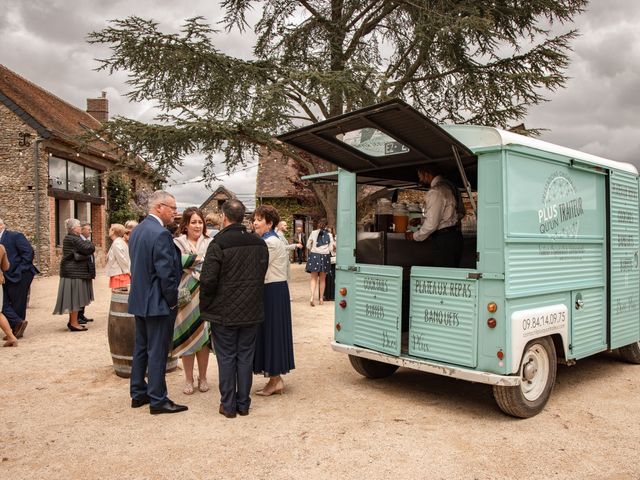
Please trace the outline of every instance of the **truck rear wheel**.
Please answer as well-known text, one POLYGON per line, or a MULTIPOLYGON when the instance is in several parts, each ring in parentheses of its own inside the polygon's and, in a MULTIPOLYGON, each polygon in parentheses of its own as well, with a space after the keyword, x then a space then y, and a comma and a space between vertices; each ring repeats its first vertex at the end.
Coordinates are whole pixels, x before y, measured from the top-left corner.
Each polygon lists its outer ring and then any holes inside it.
POLYGON ((368 359, 352 355, 349 355, 350 362, 354 369, 360 374, 368 378, 374 379, 387 377, 393 374, 398 369, 398 365, 389 364, 368 359))
POLYGON ((493 387, 494 397, 500 409, 504 412, 515 417, 528 418, 536 415, 543 409, 549 398, 556 380, 557 362, 555 347, 552 341, 548 336, 530 341, 525 348, 519 370, 521 378, 521 385, 512 387, 498 386, 493 387))
POLYGON ((636 364, 640 364, 640 342, 637 341, 629 345, 622 347, 618 349, 621 357, 625 361, 629 363, 636 364))

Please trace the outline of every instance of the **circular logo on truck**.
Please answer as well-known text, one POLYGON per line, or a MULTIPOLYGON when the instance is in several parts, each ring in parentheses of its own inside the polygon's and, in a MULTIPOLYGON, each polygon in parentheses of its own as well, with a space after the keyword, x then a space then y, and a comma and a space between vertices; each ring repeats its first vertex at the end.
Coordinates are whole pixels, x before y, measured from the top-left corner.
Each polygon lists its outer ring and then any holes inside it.
POLYGON ((578 194, 572 181, 564 172, 557 171, 548 177, 543 193, 542 200, 542 208, 538 210, 539 231, 543 234, 556 238, 574 238, 578 235, 580 217, 584 214, 582 198, 578 194))

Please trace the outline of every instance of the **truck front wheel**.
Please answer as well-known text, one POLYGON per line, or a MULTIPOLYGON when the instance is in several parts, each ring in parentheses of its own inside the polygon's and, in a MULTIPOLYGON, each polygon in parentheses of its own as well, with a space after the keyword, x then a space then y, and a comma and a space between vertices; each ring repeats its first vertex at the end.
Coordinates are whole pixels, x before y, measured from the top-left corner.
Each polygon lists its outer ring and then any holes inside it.
POLYGON ((549 398, 556 379, 557 364, 556 351, 552 341, 548 336, 530 341, 525 348, 520 366, 521 385, 512 387, 498 386, 493 387, 494 397, 500 409, 507 414, 521 418, 529 418, 539 413, 545 406, 549 398))
POLYGON ((636 364, 640 364, 640 342, 636 342, 619 348, 619 353, 623 360, 629 363, 636 364))
POLYGON ((368 378, 374 379, 387 377, 393 374, 398 369, 398 365, 389 364, 368 359, 352 355, 349 355, 349 359, 352 366, 358 373, 368 378))

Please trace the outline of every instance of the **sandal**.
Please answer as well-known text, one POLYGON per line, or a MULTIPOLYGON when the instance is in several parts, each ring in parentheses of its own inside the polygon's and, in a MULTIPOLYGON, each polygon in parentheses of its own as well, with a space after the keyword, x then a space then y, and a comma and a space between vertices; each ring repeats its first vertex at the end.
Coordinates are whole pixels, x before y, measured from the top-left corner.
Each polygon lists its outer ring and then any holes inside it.
POLYGON ((16 347, 18 346, 18 342, 15 338, 11 340, 7 340, 3 345, 3 347, 16 347))
POLYGON ((198 379, 198 390, 203 393, 207 392, 209 389, 210 388, 207 382, 206 378, 204 379, 198 379))
POLYGON ((194 389, 193 384, 192 382, 186 382, 184 387, 183 392, 185 395, 191 395, 194 393, 194 389))

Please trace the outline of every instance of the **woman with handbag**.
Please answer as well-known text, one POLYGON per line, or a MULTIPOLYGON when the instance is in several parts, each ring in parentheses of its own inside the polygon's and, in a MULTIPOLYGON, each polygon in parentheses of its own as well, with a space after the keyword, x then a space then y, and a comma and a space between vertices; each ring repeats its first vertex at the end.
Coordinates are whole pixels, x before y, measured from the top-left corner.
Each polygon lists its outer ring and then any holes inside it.
POLYGON ((311 275, 310 282, 310 289, 311 293, 310 302, 310 306, 315 306, 316 290, 319 283, 319 302, 322 306, 326 282, 326 275, 330 272, 331 264, 331 253, 335 247, 333 235, 327 229, 327 219, 322 219, 318 221, 318 228, 312 231, 307 242, 307 246, 309 253, 305 271, 311 275))
POLYGON ((176 231, 177 236, 173 239, 181 254, 183 272, 179 286, 179 308, 176 318, 173 337, 173 356, 182 357, 185 376, 184 394, 191 395, 194 391, 194 380, 193 375, 195 359, 198 363, 198 382, 197 387, 200 392, 207 392, 209 388, 206 377, 210 350, 210 325, 201 319, 199 303, 200 272, 207 249, 212 239, 207 234, 204 221, 204 216, 198 207, 189 207, 183 211, 181 223, 176 231))
POLYGON ((64 221, 68 234, 64 237, 60 270, 60 280, 56 304, 53 313, 61 315, 66 313, 70 314, 67 326, 68 330, 72 332, 87 331, 86 326, 78 324, 78 313, 81 308, 91 303, 94 299, 92 284, 92 274, 91 255, 95 252, 95 247, 90 240, 84 240, 80 237, 81 225, 79 219, 71 218, 64 221))

